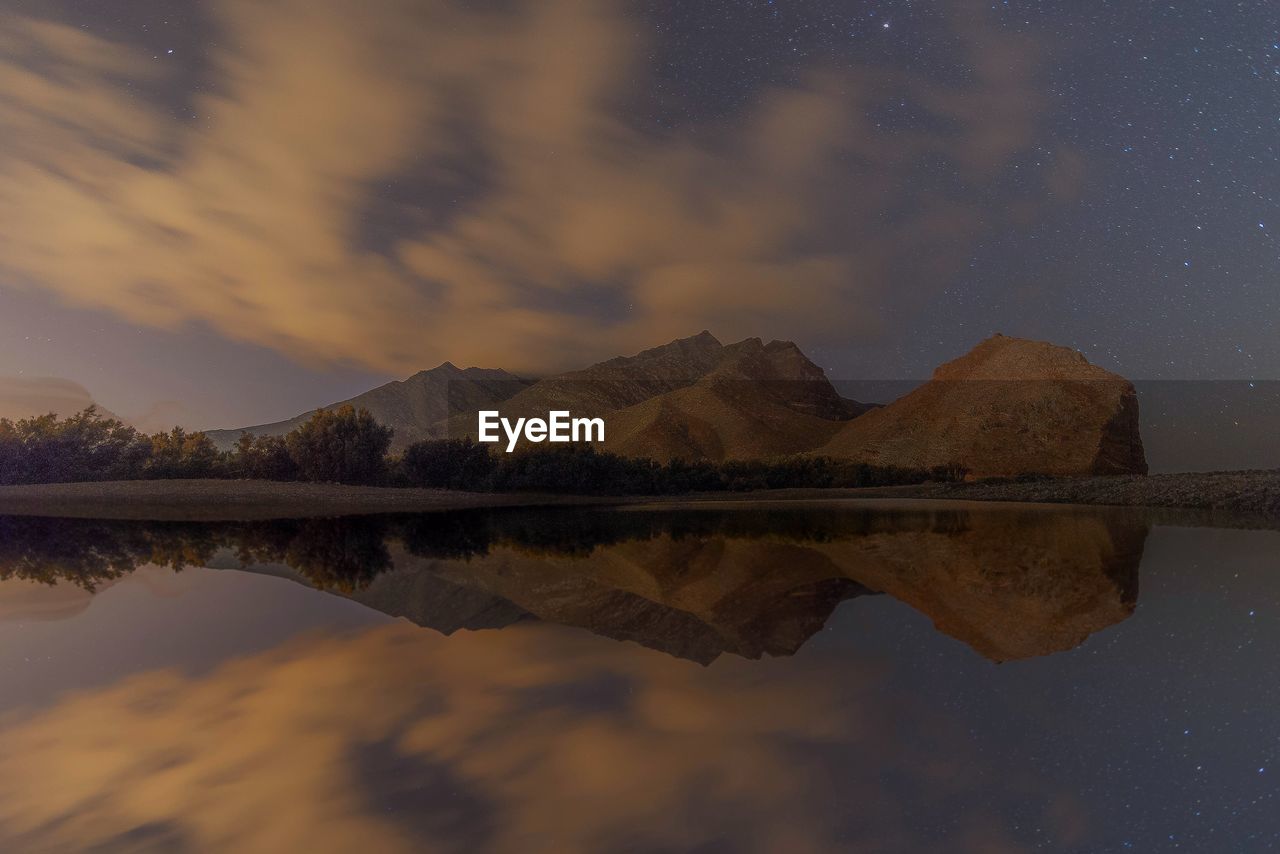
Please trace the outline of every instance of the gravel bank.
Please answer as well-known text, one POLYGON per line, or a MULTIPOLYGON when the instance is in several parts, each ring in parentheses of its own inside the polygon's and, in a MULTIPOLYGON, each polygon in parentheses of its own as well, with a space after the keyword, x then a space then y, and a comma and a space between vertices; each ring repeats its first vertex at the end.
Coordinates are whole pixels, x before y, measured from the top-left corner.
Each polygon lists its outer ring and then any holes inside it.
POLYGON ((1274 470, 1220 472, 1054 479, 1021 483, 979 483, 935 484, 883 491, 898 496, 974 500, 1130 506, 1206 510, 1280 521, 1280 471, 1274 470))

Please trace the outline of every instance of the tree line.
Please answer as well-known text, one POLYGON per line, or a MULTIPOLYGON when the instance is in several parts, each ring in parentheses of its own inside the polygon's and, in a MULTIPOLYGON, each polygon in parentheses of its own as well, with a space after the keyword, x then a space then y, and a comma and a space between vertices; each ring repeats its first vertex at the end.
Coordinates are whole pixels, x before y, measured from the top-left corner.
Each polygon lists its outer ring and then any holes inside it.
POLYGON ((242 435, 230 451, 221 451, 206 433, 175 427, 170 431, 147 435, 117 420, 103 417, 92 407, 63 419, 51 414, 19 420, 0 419, 0 484, 16 484, 150 479, 215 478, 379 484, 387 483, 390 470, 387 454, 394 431, 378 423, 366 410, 349 407, 320 411, 285 436, 242 435))
POLYGON ((48 415, 18 420, 0 419, 0 484, 17 484, 147 479, 212 478, 318 482, 499 492, 534 491, 585 494, 637 495, 789 488, 867 487, 963 479, 964 470, 955 466, 926 469, 887 467, 825 457, 793 457, 763 461, 692 462, 677 460, 665 463, 621 456, 583 445, 545 447, 501 455, 468 439, 429 440, 412 444, 400 455, 389 455, 394 430, 377 422, 367 410, 345 407, 315 412, 307 421, 284 436, 241 435, 233 449, 222 452, 206 434, 177 428, 148 436, 117 420, 103 417, 91 407, 66 419, 48 415))

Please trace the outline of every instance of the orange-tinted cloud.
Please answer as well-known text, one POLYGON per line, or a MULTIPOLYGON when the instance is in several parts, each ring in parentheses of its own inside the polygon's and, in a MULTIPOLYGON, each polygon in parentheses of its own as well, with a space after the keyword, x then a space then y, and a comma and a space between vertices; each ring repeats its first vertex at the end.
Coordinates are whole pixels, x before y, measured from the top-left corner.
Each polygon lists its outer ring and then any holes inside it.
POLYGON ((314 639, 228 663, 203 677, 152 671, 9 721, 0 730, 0 842, 15 850, 163 848, 249 852, 694 850, 704 846, 739 851, 1020 851, 997 811, 1003 807, 1041 815, 1040 829, 1056 837, 1080 822, 1068 794, 1013 769, 988 769, 968 746, 967 728, 887 687, 867 662, 834 657, 754 663, 728 662, 708 668, 563 630, 528 625, 439 639, 399 623, 348 638, 314 639), (921 804, 945 820, 919 824, 921 804))
MULTIPOLYGON (((65 379, 49 377, 0 376, 0 418, 15 420, 52 413, 65 417, 76 413, 90 406, 96 405, 89 392, 79 384, 65 379)), ((111 415, 100 407, 98 411, 111 415)))
POLYGON ((921 162, 944 162, 962 186, 989 182, 1032 143, 1043 104, 1035 86, 1036 44, 988 30, 977 7, 958 5, 953 29, 972 72, 963 83, 943 83, 911 71, 814 69, 794 86, 766 89, 735 115, 661 132, 629 122, 621 105, 643 91, 645 46, 619 2, 530 0, 475 10, 441 0, 358 3, 353 0, 221 0, 215 4, 220 36, 209 48, 211 85, 193 98, 192 115, 177 117, 135 94, 160 75, 153 59, 65 25, 0 16, 0 267, 6 281, 52 291, 65 301, 168 329, 199 320, 229 336, 311 360, 350 360, 394 372, 446 359, 535 369, 636 348, 709 326, 729 337, 754 334, 841 340, 879 328, 887 295, 906 283, 927 294, 963 257, 975 235, 1001 218, 993 205, 909 188, 921 162), (358 236, 381 185, 404 176, 470 187, 432 226, 414 227, 377 252, 358 236), (927 129, 886 133, 873 115, 885 102, 910 99, 932 118, 927 129), (463 160, 483 176, 468 184, 455 174, 463 160))

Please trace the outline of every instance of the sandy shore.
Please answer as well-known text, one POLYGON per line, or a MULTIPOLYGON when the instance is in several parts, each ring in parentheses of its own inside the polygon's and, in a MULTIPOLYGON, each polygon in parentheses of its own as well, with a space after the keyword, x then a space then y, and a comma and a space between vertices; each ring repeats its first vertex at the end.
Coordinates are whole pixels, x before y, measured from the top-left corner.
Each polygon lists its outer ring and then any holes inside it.
POLYGON ((1021 483, 936 484, 864 489, 794 489, 754 492, 648 497, 617 497, 482 493, 256 481, 200 480, 142 481, 8 486, 0 487, 0 514, 104 518, 207 521, 422 512, 489 507, 698 503, 719 502, 800 501, 847 499, 928 499, 1033 503, 1062 503, 1194 510, 1255 519, 1269 524, 1280 523, 1280 471, 1229 472, 1061 479, 1021 483))

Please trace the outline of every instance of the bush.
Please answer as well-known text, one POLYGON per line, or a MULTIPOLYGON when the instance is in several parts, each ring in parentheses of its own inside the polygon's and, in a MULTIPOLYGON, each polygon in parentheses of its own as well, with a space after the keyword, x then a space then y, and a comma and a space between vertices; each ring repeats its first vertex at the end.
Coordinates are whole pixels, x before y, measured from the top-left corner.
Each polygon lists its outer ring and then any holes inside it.
POLYGON ((467 439, 454 440, 426 441, 415 443, 406 450, 398 465, 397 481, 409 486, 458 490, 482 490, 488 487, 496 467, 496 461, 486 447, 467 439))
POLYGON ((636 495, 794 488, 851 488, 910 484, 963 478, 963 469, 944 467, 932 470, 886 467, 835 458, 799 456, 774 460, 727 461, 723 463, 674 461, 665 464, 598 451, 590 446, 569 446, 528 449, 512 454, 496 454, 468 440, 421 441, 409 447, 400 464, 397 482, 407 486, 506 492, 531 491, 586 494, 636 495))
POLYGON ((284 481, 295 480, 299 477, 298 467, 291 456, 284 436, 255 436, 249 433, 242 433, 228 459, 227 468, 230 475, 237 478, 284 481))
POLYGON ((384 481, 387 473, 386 455, 393 436, 393 430, 378 423, 367 410, 345 406, 335 411, 319 410, 306 422, 285 437, 286 446, 300 477, 308 481, 358 484, 376 484, 384 481))
POLYGON ((63 420, 51 414, 15 421, 0 418, 0 484, 68 482, 141 478, 151 447, 147 438, 117 420, 102 418, 93 406, 63 420))
POLYGON ((505 455, 500 459, 490 480, 489 488, 495 491, 539 491, 576 494, 652 494, 662 487, 661 466, 652 460, 625 458, 608 452, 600 452, 589 446, 568 445, 505 455))
POLYGON ((225 475, 225 458, 206 434, 201 432, 187 433, 182 427, 174 427, 170 432, 154 434, 150 439, 151 449, 144 470, 144 477, 160 479, 205 478, 225 475))

